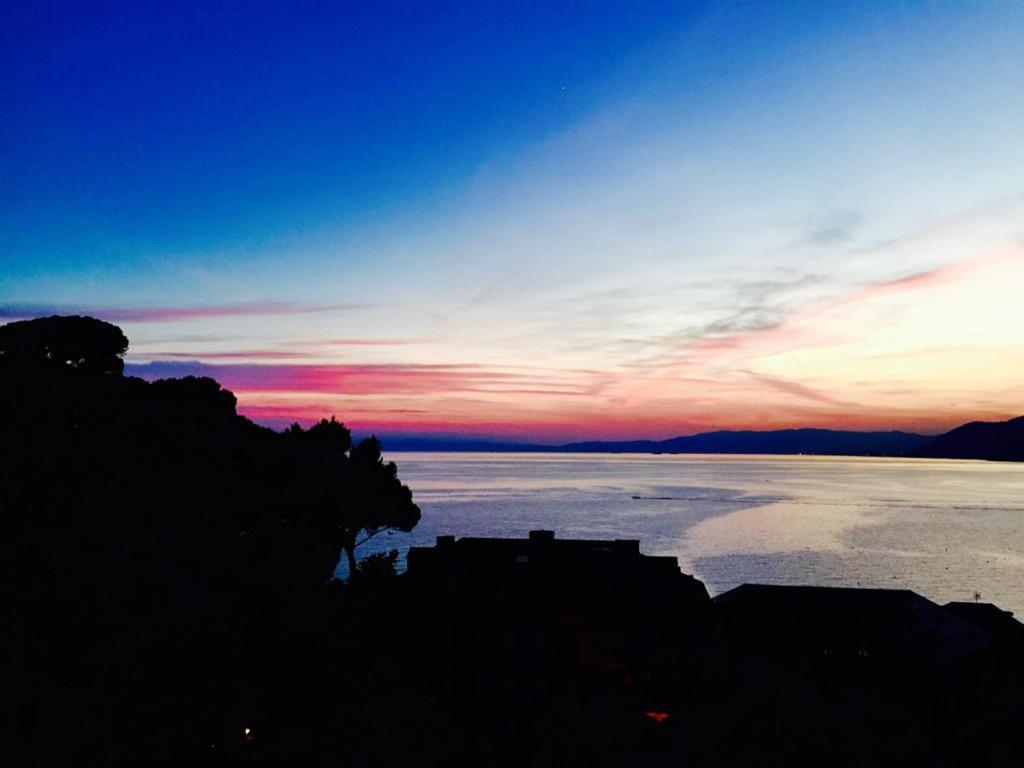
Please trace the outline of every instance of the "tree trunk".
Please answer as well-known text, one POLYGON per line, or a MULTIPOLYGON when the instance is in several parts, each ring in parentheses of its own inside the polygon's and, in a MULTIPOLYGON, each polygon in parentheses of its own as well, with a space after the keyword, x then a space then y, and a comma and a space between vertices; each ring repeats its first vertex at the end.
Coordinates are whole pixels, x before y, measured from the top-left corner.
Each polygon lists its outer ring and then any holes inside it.
POLYGON ((358 567, 354 552, 354 542, 344 542, 343 547, 347 560, 349 572, 348 580, 351 581, 358 571, 358 567))

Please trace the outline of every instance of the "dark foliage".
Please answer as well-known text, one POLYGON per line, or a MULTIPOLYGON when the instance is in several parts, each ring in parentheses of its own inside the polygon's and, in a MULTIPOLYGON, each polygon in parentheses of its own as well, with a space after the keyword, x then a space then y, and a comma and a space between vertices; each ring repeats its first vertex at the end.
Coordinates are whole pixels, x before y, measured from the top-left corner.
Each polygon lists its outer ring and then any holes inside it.
POLYGON ((363 581, 373 580, 377 581, 387 579, 397 574, 397 564, 399 552, 396 548, 385 552, 379 552, 368 556, 359 563, 358 578, 363 581))
POLYGON ((66 369, 85 374, 120 374, 123 369, 122 357, 128 347, 128 340, 117 326, 89 317, 73 316, 52 316, 38 319, 10 323, 0 327, 0 373, 12 376, 29 372, 57 374, 66 369))
MULTIPOLYGON (((353 553, 357 538, 393 527, 408 531, 419 521, 419 511, 393 465, 381 461, 379 441, 371 439, 353 447, 349 431, 335 419, 277 434, 236 414, 234 396, 209 378, 189 378, 148 382, 121 376, 127 341, 119 328, 89 317, 52 317, 0 326, 0 444, 0 509, 3 515, 2 578, 8 605, 1 651, 15 697, 0 717, 44 763, 105 764, 135 761, 142 765, 240 743, 245 723, 277 712, 287 691, 316 691, 308 679, 319 656, 306 647, 318 644, 340 603, 331 582, 343 546, 353 553)), ((285 721, 313 702, 308 698, 285 716, 285 721)), ((371 559, 371 569, 379 576, 387 564, 371 559)))

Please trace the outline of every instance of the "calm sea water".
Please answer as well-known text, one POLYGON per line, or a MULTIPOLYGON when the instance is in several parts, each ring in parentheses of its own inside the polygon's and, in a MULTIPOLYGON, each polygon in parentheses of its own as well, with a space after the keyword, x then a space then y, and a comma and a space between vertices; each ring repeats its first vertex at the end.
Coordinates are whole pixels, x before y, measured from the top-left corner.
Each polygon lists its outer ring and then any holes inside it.
POLYGON ((396 461, 424 516, 413 534, 379 538, 365 545, 365 551, 433 544, 435 535, 525 536, 530 529, 547 528, 566 538, 637 538, 646 554, 676 555, 683 569, 703 580, 713 595, 745 582, 910 588, 937 602, 972 599, 974 592, 1024 618, 1024 466, 984 462, 827 457, 418 453, 392 453, 386 458, 396 461))

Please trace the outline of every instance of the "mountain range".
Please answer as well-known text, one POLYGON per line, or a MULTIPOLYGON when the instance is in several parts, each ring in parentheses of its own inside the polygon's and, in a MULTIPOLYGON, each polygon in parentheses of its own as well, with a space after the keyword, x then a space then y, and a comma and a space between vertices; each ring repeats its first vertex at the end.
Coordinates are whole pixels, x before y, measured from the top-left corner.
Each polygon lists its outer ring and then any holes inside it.
POLYGON ((979 459, 1017 461, 1024 460, 1024 416, 1004 422, 973 422, 936 437, 899 431, 865 432, 808 428, 761 431, 746 430, 740 431, 723 430, 670 438, 665 440, 590 441, 551 445, 440 437, 389 436, 384 441, 388 451, 462 451, 495 452, 744 454, 880 456, 979 459))
POLYGON ((1024 461, 1024 415, 1004 422, 971 422, 935 438, 921 448, 918 454, 925 457, 943 458, 981 459, 1007 461, 1024 461))

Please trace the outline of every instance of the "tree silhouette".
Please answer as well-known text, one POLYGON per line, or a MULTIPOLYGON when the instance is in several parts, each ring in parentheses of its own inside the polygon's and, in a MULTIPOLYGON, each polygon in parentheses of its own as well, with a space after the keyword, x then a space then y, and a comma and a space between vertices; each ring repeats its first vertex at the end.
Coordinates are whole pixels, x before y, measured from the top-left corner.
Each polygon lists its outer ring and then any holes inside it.
POLYGON ((284 434, 290 439, 298 441, 304 445, 336 457, 347 453, 352 446, 351 433, 347 428, 332 415, 330 419, 322 419, 307 430, 303 430, 301 426, 296 423, 284 430, 284 434))
POLYGON ((395 462, 384 462, 381 452, 381 443, 377 437, 372 436, 359 442, 350 452, 347 482, 343 483, 344 495, 339 501, 337 529, 341 548, 345 554, 351 579, 359 573, 355 552, 356 547, 382 532, 389 531, 410 532, 420 520, 420 508, 413 502, 411 490, 399 480, 395 462))
MULTIPOLYGON (((0 419, 6 440, 0 441, 0 583, 17 586, 17 600, 6 614, 0 656, 18 671, 13 687, 24 740, 57 763, 136 763, 143 745, 188 751, 198 744, 225 746, 224 728, 237 735, 255 719, 283 722, 302 688, 318 689, 332 658, 316 636, 329 630, 331 617, 348 605, 346 593, 326 583, 336 571, 344 540, 354 552, 354 534, 372 535, 389 527, 410 531, 420 515, 393 464, 383 463, 377 440, 353 447, 350 432, 335 418, 277 433, 237 414, 235 396, 211 378, 189 377, 148 382, 122 374, 127 339, 117 326, 88 317, 51 317, 0 325, 0 419), (61 739, 54 740, 45 723, 68 720, 61 739), (294 652, 298 637, 317 651, 294 652), (71 710, 88 713, 76 719, 63 716, 71 710), (279 680, 275 668, 289 670, 279 680)), ((366 568, 375 582, 393 572, 394 557, 372 558, 366 568)), ((309 695, 301 722, 317 718, 315 695, 309 695)))
MULTIPOLYGON (((353 446, 349 430, 333 416, 305 429, 296 422, 281 433, 293 450, 289 474, 308 477, 301 494, 306 520, 321 540, 330 542, 329 554, 320 562, 331 575, 335 572, 340 554, 344 553, 350 578, 359 574, 362 569, 356 558, 357 547, 385 531, 410 532, 420 520, 420 509, 413 503, 411 490, 399 480, 395 463, 383 461, 379 438, 369 437, 353 446)), ((388 568, 374 559, 371 567, 378 576, 388 568)))
POLYGON ((392 549, 386 552, 379 552, 365 557, 359 564, 359 574, 360 580, 383 580, 395 575, 397 569, 398 549, 392 549))
POLYGON ((90 317, 74 316, 53 316, 9 323, 0 327, 0 370, 18 369, 20 373, 51 373, 67 370, 85 374, 117 375, 122 373, 124 364, 122 358, 128 347, 128 340, 117 326, 90 317))

